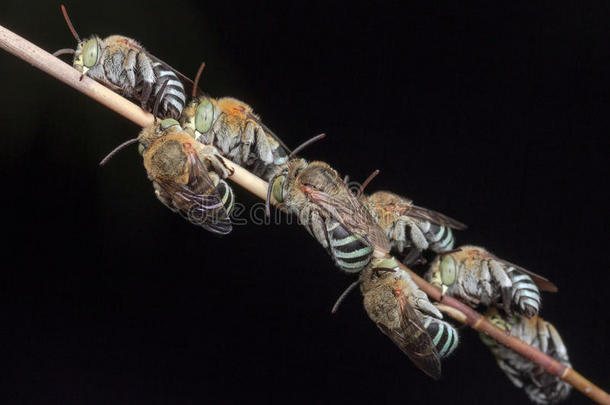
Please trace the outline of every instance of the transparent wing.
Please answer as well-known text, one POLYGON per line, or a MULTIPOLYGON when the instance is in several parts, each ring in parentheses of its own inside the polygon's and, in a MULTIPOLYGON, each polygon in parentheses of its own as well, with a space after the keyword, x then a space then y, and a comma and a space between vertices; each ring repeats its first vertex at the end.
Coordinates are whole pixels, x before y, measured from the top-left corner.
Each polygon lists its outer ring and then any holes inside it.
POLYGON ((190 168, 188 181, 186 185, 180 184, 170 180, 159 178, 155 180, 170 197, 175 209, 186 219, 192 223, 202 227, 211 232, 221 234, 227 234, 231 232, 232 228, 228 212, 226 210, 219 193, 209 176, 205 167, 197 155, 195 151, 190 151, 188 155, 190 168))
POLYGON ((462 230, 468 227, 464 224, 445 215, 438 212, 414 205, 413 205, 402 215, 410 216, 416 218, 422 219, 436 224, 446 226, 458 230, 462 230))
POLYGON ((324 192, 309 188, 306 192, 315 204, 322 208, 331 215, 347 229, 352 233, 360 235, 367 239, 374 247, 384 251, 390 251, 390 244, 384 232, 373 218, 365 206, 349 190, 346 185, 344 192, 339 192, 337 197, 328 194, 324 192))
POLYGON ((289 155, 291 151, 283 141, 261 121, 258 118, 251 114, 248 114, 248 118, 252 119, 252 120, 257 122, 263 129, 264 131, 277 141, 279 145, 283 148, 286 155, 289 155))
POLYGON ((507 261, 499 258, 492 254, 489 254, 491 258, 505 265, 506 266, 513 267, 517 270, 530 276, 539 288, 543 290, 549 292, 558 292, 558 289, 556 285, 546 278, 536 273, 530 271, 524 268, 507 261))
POLYGON ((401 292, 397 292, 395 296, 402 315, 400 326, 395 329, 391 329, 379 322, 377 325, 383 333, 387 335, 414 364, 425 373, 436 380, 440 379, 441 373, 441 366, 440 357, 434 345, 431 337, 422 326, 419 320, 417 313, 409 303, 407 297, 401 292))

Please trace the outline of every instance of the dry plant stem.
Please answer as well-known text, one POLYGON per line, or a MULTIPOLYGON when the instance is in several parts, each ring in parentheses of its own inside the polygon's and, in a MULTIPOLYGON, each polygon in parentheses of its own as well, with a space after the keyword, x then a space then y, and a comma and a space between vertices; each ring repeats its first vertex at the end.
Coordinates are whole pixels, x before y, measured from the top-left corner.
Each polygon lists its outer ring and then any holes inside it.
MULTIPOLYGON (((145 127, 154 123, 153 116, 136 105, 121 97, 107 88, 86 76, 83 76, 69 65, 28 41, 0 25, 0 47, 74 88, 92 98, 140 126, 145 127)), ((235 170, 232 178, 239 184, 260 198, 266 199, 267 183, 239 166, 227 160, 226 165, 235 170)))
MULTIPOLYGON (((0 47, 105 105, 142 127, 147 126, 153 123, 153 117, 130 102, 87 77, 81 77, 81 74, 65 63, 31 43, 0 26, 0 47)), ((485 333, 519 353, 540 365, 551 374, 558 375, 566 381, 598 403, 610 405, 610 396, 572 369, 564 366, 515 337, 509 336, 504 332, 494 326, 478 313, 460 302, 448 296, 441 297, 440 290, 432 286, 403 265, 404 270, 408 271, 418 286, 432 298, 453 309, 447 313, 452 314, 458 321, 466 323, 475 329, 485 333)), ((235 170, 230 179, 262 199, 266 199, 267 183, 232 162, 225 162, 235 170)), ((385 254, 378 251, 379 256, 385 254)))
POLYGON ((558 376, 596 402, 603 404, 610 404, 610 396, 600 388, 595 385, 571 368, 564 365, 519 339, 506 333, 493 325, 483 316, 465 304, 447 295, 441 297, 441 291, 427 282, 405 266, 401 265, 402 269, 409 272, 414 282, 431 298, 440 302, 439 310, 445 306, 451 308, 444 312, 458 321, 467 324, 474 329, 484 333, 544 368, 550 374, 558 376))

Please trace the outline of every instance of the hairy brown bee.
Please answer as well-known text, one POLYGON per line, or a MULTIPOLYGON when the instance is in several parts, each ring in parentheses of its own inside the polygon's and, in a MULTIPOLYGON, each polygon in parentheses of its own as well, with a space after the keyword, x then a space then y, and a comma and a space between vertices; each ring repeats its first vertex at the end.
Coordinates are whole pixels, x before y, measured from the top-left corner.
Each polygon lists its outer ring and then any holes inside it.
POLYGON ((272 195, 282 209, 297 216, 300 222, 318 241, 329 253, 338 267, 347 272, 359 272, 369 264, 375 250, 388 253, 390 246, 384 233, 363 204, 354 196, 338 173, 326 163, 318 161, 310 162, 296 157, 278 168, 269 183, 267 209, 272 195))
POLYGON ((223 179, 231 174, 217 150, 212 145, 204 145, 194 140, 190 133, 182 129, 176 120, 168 119, 143 129, 138 137, 121 145, 108 155, 100 164, 105 164, 112 155, 129 143, 140 142, 139 150, 143 157, 148 177, 152 182, 157 198, 169 208, 194 224, 214 233, 227 234, 233 229, 229 217, 234 204, 234 195, 232 189, 223 179))
POLYGON ((180 119, 181 125, 191 130, 194 134, 195 139, 203 143, 216 146, 223 155, 235 163, 245 167, 256 175, 268 180, 279 166, 285 163, 288 159, 289 149, 270 129, 265 126, 249 105, 234 98, 226 97, 215 99, 205 95, 196 95, 197 87, 204 64, 201 65, 193 86, 192 99, 186 107, 180 119))
POLYGON ((536 315, 540 309, 541 301, 540 293, 537 284, 543 290, 557 292, 557 287, 547 279, 495 256, 483 248, 475 246, 463 246, 455 251, 437 256, 431 264, 425 277, 431 284, 441 288, 442 293, 455 297, 474 307, 480 304, 487 305, 501 305, 507 314, 514 312, 529 317, 536 315))
POLYGON ((146 51, 136 40, 120 35, 113 35, 103 39, 95 35, 82 41, 74 29, 62 4, 62 11, 70 29, 78 43, 76 50, 64 49, 55 52, 56 56, 67 53, 74 53, 73 65, 75 69, 99 82, 114 91, 126 97, 139 101, 142 108, 150 112, 153 106, 158 99, 158 117, 178 119, 184 108, 186 101, 186 94, 183 82, 190 83, 189 79, 146 51))
POLYGON ((387 335, 420 369, 430 376, 436 379, 440 378, 441 372, 441 366, 440 359, 449 355, 454 351, 458 343, 458 333, 450 324, 442 320, 442 315, 435 306, 430 303, 426 294, 418 288, 407 272, 403 271, 394 259, 379 259, 375 258, 360 274, 360 285, 364 300, 364 306, 367 313, 383 333, 387 335))
POLYGON ((387 191, 380 191, 367 196, 361 196, 362 201, 366 204, 373 216, 385 232, 391 243, 393 249, 397 250, 400 254, 405 255, 405 264, 413 264, 420 256, 422 251, 429 250, 438 253, 451 250, 454 244, 453 229, 461 230, 467 228, 465 225, 440 213, 414 205, 412 201, 408 199, 387 191))
MULTIPOLYGON (((532 402, 543 405, 559 403, 567 398, 572 387, 559 377, 546 373, 542 367, 525 358, 484 334, 480 332, 480 338, 492 351, 500 368, 514 385, 523 389, 532 402)), ((496 308, 491 308, 485 315, 496 326, 548 355, 566 366, 571 367, 566 347, 554 326, 537 315, 529 319, 524 317, 501 315, 496 308)))

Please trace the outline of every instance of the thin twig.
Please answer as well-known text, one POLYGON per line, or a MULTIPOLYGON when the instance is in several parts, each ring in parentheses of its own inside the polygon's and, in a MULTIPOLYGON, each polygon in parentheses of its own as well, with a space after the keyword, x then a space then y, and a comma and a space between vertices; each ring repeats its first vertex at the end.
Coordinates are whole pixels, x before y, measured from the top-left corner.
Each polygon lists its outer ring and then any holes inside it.
MULTIPOLYGON (((18 36, 0 25, 0 47, 103 104, 140 126, 145 127, 153 124, 154 120, 152 115, 143 111, 137 106, 91 79, 82 75, 70 66, 26 40, 18 36)), ((404 270, 409 272, 415 283, 432 298, 453 309, 445 312, 460 322, 464 322, 476 330, 481 331, 544 368, 549 373, 558 376, 595 401, 601 404, 610 405, 610 395, 600 389, 574 370, 561 364, 517 338, 508 335, 503 331, 495 327, 480 314, 464 304, 448 296, 441 297, 440 290, 430 284, 406 267, 401 265, 404 270)), ((262 199, 266 199, 267 183, 234 163, 225 161, 235 171, 230 179, 262 199)), ((380 252, 376 255, 386 255, 380 252)))
POLYGON ((573 369, 561 363, 517 338, 508 334, 495 326, 483 316, 473 309, 452 297, 446 295, 442 295, 440 289, 430 284, 405 266, 401 264, 402 269, 409 272, 414 282, 431 298, 446 306, 450 307, 454 310, 445 312, 458 321, 467 324, 474 329, 484 333, 542 367, 548 373, 559 377, 595 401, 601 404, 610 404, 610 395, 584 377, 573 369))

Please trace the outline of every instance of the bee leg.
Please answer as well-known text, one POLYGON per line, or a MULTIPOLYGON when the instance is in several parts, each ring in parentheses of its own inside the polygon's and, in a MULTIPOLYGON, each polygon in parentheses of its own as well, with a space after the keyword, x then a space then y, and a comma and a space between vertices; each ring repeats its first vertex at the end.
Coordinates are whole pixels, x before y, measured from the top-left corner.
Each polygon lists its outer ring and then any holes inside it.
POLYGON ((497 362, 500 369, 504 371, 504 372, 512 383, 518 388, 522 388, 525 382, 520 378, 522 377, 518 370, 517 370, 504 361, 499 359, 498 358, 497 362))
POLYGON ((483 261, 481 264, 479 272, 480 287, 482 288, 487 297, 492 297, 493 293, 492 285, 491 283, 492 279, 487 262, 483 261))
POLYGON ((496 282, 500 285, 504 311, 508 314, 512 314, 511 310, 511 306, 513 291, 513 287, 512 282, 500 264, 496 260, 491 260, 489 264, 490 270, 491 275, 496 282))
POLYGON ((547 322, 544 322, 549 332, 551 340, 555 350, 555 357, 561 362, 569 365, 569 360, 566 348, 558 332, 553 325, 547 322))
POLYGON ((315 238, 327 251, 333 258, 331 242, 329 237, 325 220, 321 216, 317 210, 312 210, 308 218, 309 224, 306 228, 310 229, 312 234, 315 238))
POLYGON ((427 260, 421 255, 421 251, 415 248, 411 248, 402 261, 407 267, 412 266, 423 265, 427 263, 427 260))
POLYGON ((410 230, 410 238, 413 243, 415 247, 422 251, 428 249, 429 245, 428 241, 424 234, 421 230, 418 223, 410 219, 405 220, 409 224, 410 230))
POLYGON ((436 306, 433 305, 429 300, 428 296, 421 290, 416 287, 417 289, 413 291, 412 297, 413 301, 414 307, 422 312, 426 313, 435 317, 439 319, 443 319, 443 316, 436 306))
POLYGON ((397 221, 392 233, 392 238, 396 245, 397 250, 402 253, 404 249, 405 249, 407 245, 406 228, 408 225, 407 221, 405 221, 404 217, 400 217, 397 221))
POLYGON ((257 153, 260 159, 267 164, 271 164, 273 161, 273 154, 266 134, 261 126, 256 125, 256 145, 257 153))
POLYGON ((143 53, 141 52, 137 54, 137 67, 142 77, 143 82, 142 86, 141 95, 141 105, 144 110, 148 104, 155 80, 155 74, 150 59, 143 53))
POLYGON ((251 145, 255 142, 255 131, 253 123, 248 122, 245 127, 244 131, 242 132, 241 139, 241 143, 239 149, 240 149, 241 161, 247 162, 250 156, 251 145))
MULTIPOLYGON (((226 113, 222 112, 213 125, 213 128, 209 131, 214 133, 214 138, 210 140, 221 152, 222 154, 227 155, 232 151, 231 149, 234 145, 239 143, 232 134, 234 125, 230 122, 226 113)), ((235 163, 241 164, 241 158, 235 163)), ((234 149, 239 149, 238 147, 234 149)))
POLYGON ((124 67, 126 74, 128 80, 131 87, 135 88, 136 84, 135 72, 134 72, 136 64, 137 52, 134 50, 130 50, 128 53, 126 58, 124 62, 124 67))
POLYGON ((216 155, 212 155, 205 158, 209 161, 208 162, 212 165, 213 170, 220 175, 223 179, 229 177, 233 174, 234 170, 226 166, 222 157, 216 155))
POLYGON ((536 321, 536 328, 537 338, 539 342, 539 348, 543 353, 548 353, 548 350, 550 335, 549 329, 547 327, 547 323, 542 318, 538 318, 534 321, 536 321))

